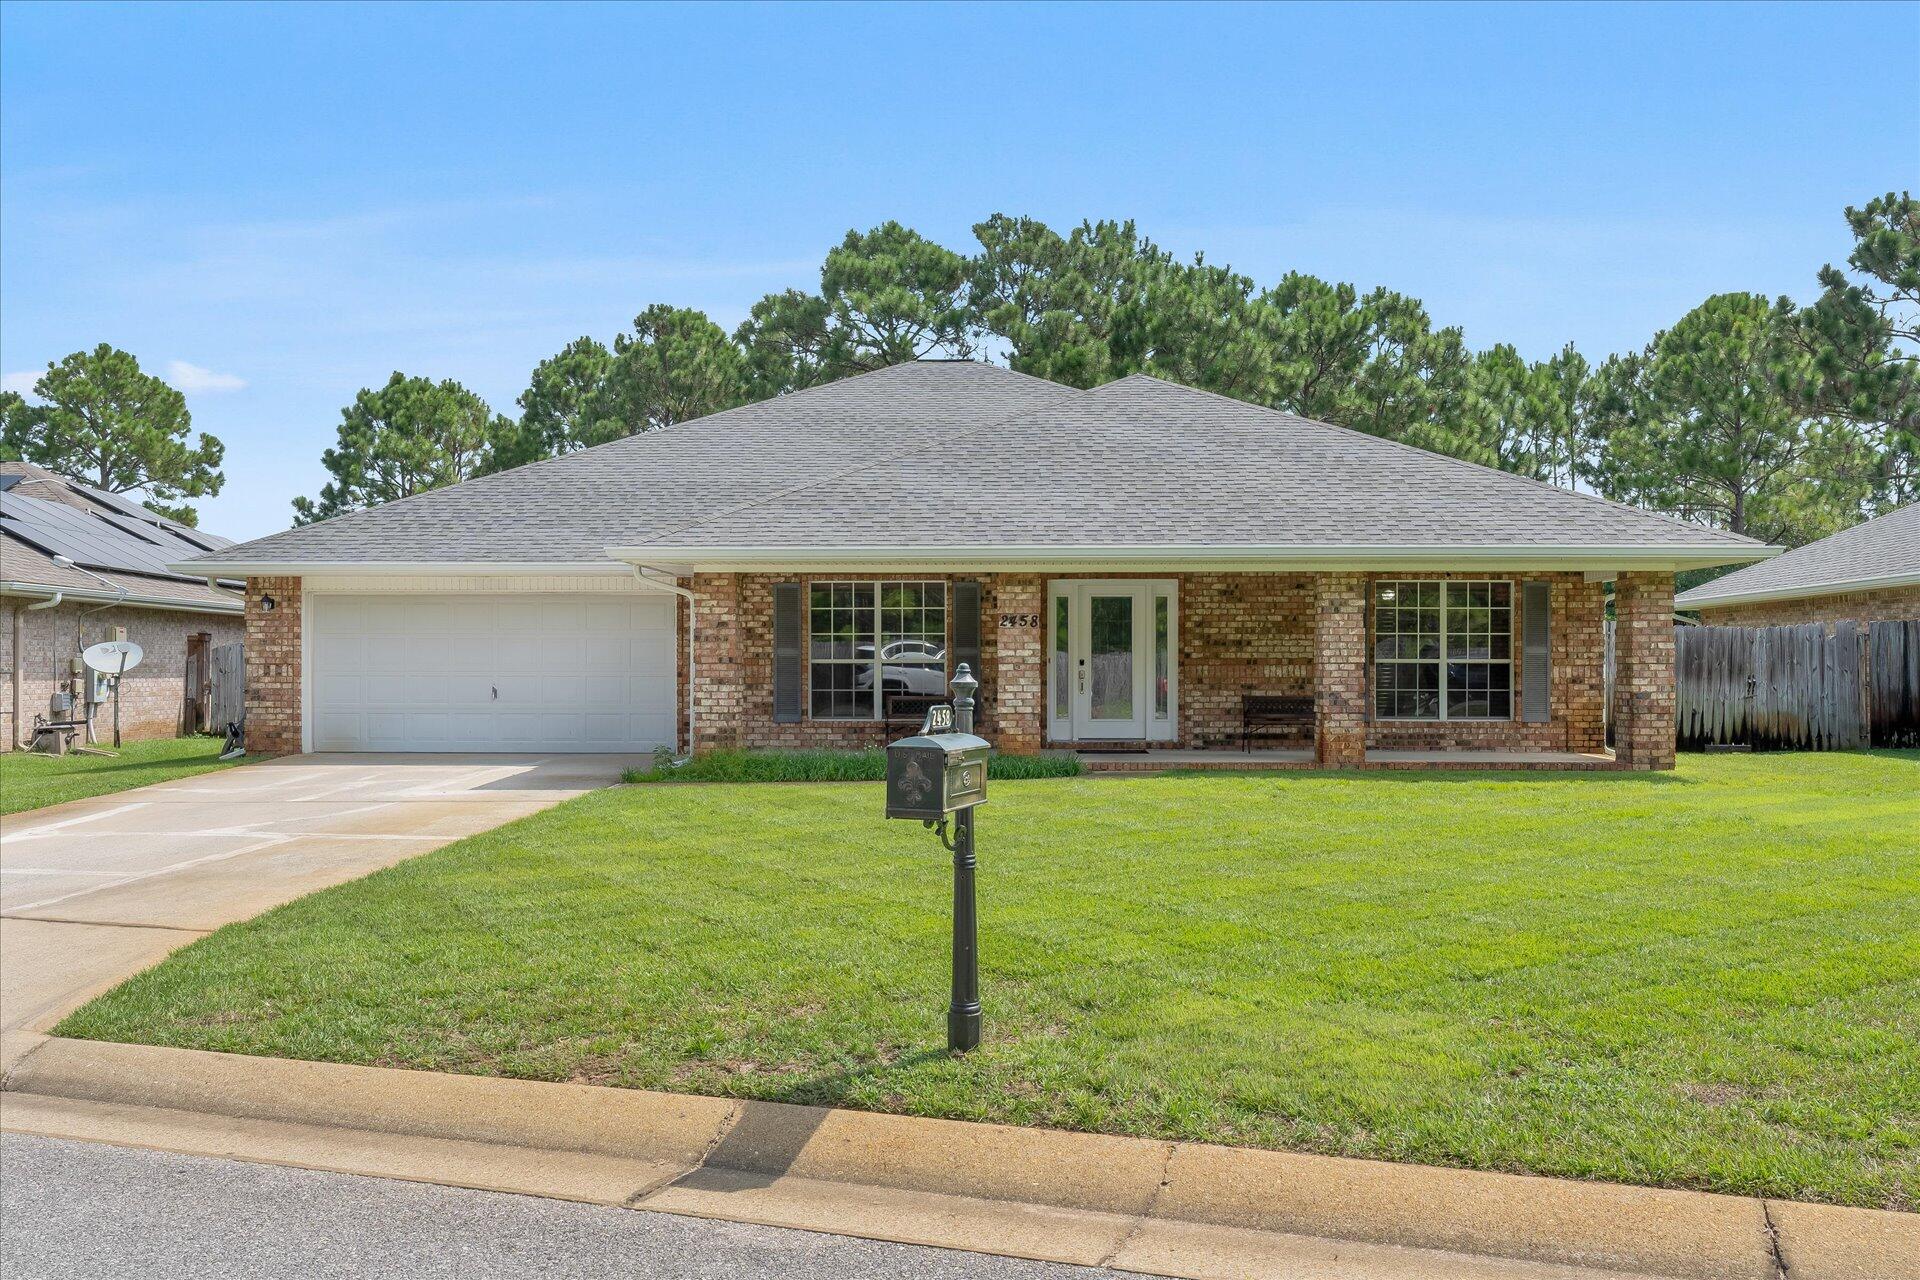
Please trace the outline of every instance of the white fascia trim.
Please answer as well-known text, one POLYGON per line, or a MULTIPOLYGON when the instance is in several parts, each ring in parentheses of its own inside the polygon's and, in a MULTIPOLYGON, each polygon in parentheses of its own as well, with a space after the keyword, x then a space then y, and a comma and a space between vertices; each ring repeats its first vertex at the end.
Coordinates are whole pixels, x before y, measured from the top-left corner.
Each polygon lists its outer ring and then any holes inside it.
POLYGON ((293 577, 340 575, 445 575, 470 576, 519 575, 601 575, 625 571, 619 566, 602 561, 537 562, 481 561, 426 561, 404 562, 355 560, 282 562, 193 560, 167 566, 170 570, 198 577, 288 576, 293 577))
POLYGON ((1063 568, 1073 566, 1157 566, 1171 569, 1400 568, 1493 564, 1515 568, 1662 570, 1705 567, 1767 559, 1785 550, 1776 546, 1730 547, 1722 543, 1661 547, 1606 545, 1521 546, 1345 545, 1231 546, 1207 545, 1083 545, 814 548, 683 546, 655 545, 607 547, 609 558, 680 574, 694 568, 721 572, 871 565, 939 565, 975 568, 1063 568))
POLYGON ((94 603, 119 603, 132 607, 183 612, 240 615, 244 609, 242 601, 195 603, 169 597, 156 597, 129 593, 123 596, 115 592, 67 587, 56 588, 35 584, 12 582, 0 582, 0 595, 44 599, 60 594, 67 600, 94 603))
POLYGON ((1703 597, 1698 593, 1710 591, 1712 583, 1682 594, 1675 602, 1679 607, 1691 609, 1716 608, 1742 604, 1818 597, 1894 588, 1920 584, 1920 571, 1816 584, 1733 592, 1703 597))

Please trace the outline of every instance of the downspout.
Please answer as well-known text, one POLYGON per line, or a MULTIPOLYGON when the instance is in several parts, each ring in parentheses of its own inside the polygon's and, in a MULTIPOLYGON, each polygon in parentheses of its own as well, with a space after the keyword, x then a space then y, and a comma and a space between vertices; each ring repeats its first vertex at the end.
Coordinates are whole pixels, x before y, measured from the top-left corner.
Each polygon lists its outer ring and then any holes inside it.
POLYGON ((683 764, 693 754, 695 739, 695 636, 697 621, 696 597, 691 590, 672 582, 649 576, 644 567, 636 563, 630 565, 635 580, 647 586, 670 592, 688 602, 688 628, 687 649, 688 675, 686 724, 688 744, 686 754, 671 763, 676 765, 683 764))
POLYGON ((24 613, 55 608, 63 602, 64 592, 55 589, 49 598, 39 603, 15 608, 13 617, 12 652, 13 659, 12 684, 14 728, 12 746, 26 748, 31 744, 21 737, 24 714, 23 700, 24 632, 24 613))

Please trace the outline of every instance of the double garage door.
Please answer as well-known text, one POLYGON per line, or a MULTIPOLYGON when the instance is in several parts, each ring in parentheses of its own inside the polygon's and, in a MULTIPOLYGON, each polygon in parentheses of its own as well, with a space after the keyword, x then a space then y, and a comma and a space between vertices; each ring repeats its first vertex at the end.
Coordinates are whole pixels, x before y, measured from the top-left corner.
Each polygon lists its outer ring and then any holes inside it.
POLYGON ((314 593, 305 601, 313 751, 645 752, 675 742, 676 710, 675 599, 667 595, 339 595, 314 593))

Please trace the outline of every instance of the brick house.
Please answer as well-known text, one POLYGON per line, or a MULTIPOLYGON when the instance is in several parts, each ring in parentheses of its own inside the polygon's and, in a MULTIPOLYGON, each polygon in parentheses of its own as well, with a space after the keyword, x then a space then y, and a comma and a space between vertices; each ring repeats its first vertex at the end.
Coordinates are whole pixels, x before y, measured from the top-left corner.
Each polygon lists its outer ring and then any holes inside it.
POLYGON ((1759 559, 1773 548, 1358 433, 1137 375, 1084 391, 973 362, 920 361, 829 384, 233 547, 181 564, 182 571, 246 577, 251 748, 273 750, 576 750, 869 745, 899 734, 964 660, 982 680, 982 728, 1007 752, 1069 747, 1152 755, 1192 751, 1223 764, 1405 765, 1410 762, 1670 767, 1673 750, 1672 602, 1676 569, 1759 559), (1620 622, 1614 758, 1604 748, 1603 622, 1611 582, 1620 622), (1291 697, 1305 716, 1242 753, 1248 698, 1291 697))
MULTIPOLYGON (((0 697, 0 731, 9 747, 30 737, 34 715, 56 720, 56 695, 76 693, 84 701, 94 690, 87 676, 75 677, 71 666, 85 647, 109 638, 131 639, 144 649, 142 664, 126 675, 119 691, 122 738, 170 737, 204 728, 204 687, 212 648, 241 640, 244 610, 239 582, 209 583, 204 575, 171 571, 166 562, 231 546, 230 541, 170 521, 118 496, 77 484, 43 468, 17 461, 0 463, 0 658, 7 670, 0 697)), ((104 726, 111 704, 101 704, 95 718, 104 726)))
POLYGON ((1787 552, 1771 560, 1734 571, 1681 594, 1675 599, 1678 608, 1697 611, 1705 624, 1737 626, 1775 626, 1817 622, 1920 620, 1920 504, 1914 504, 1852 527, 1827 538, 1787 552))

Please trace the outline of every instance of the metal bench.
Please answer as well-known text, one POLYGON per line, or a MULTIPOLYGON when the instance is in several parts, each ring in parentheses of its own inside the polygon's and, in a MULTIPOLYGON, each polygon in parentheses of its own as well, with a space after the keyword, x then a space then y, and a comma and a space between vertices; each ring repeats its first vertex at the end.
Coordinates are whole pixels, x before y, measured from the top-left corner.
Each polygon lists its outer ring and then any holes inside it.
POLYGON ((1249 750, 1253 737, 1279 737, 1277 730, 1293 730, 1304 728, 1311 734, 1315 721, 1315 700, 1311 695, 1243 695, 1242 706, 1242 750, 1249 750))

